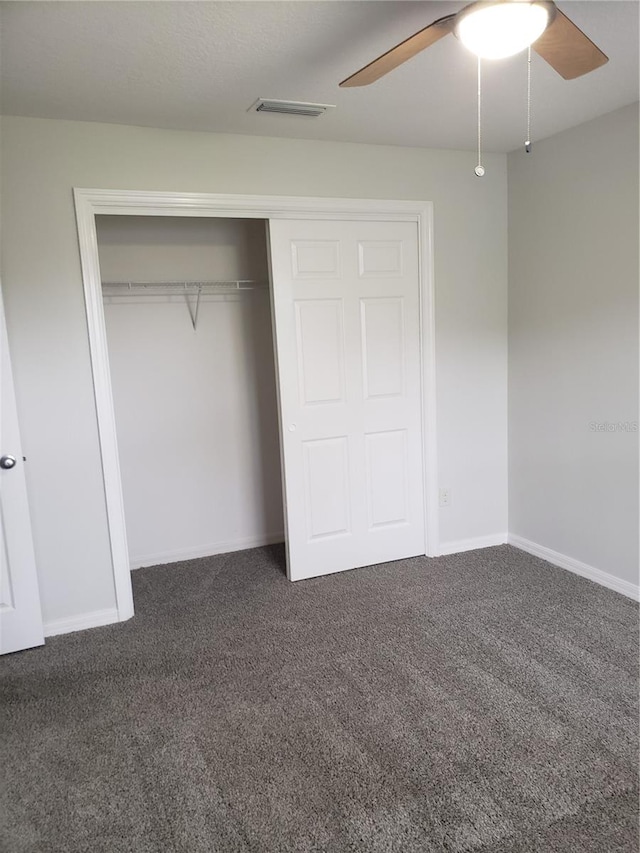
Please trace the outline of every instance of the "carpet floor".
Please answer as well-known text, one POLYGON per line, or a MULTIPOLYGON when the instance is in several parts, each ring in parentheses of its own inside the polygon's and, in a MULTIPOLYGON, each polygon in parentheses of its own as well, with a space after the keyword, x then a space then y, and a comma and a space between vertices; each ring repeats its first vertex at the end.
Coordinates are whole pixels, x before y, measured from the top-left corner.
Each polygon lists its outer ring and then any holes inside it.
POLYGON ((2 658, 2 850, 11 853, 344 853, 635 853, 638 849, 638 607, 633 601, 507 546, 434 559, 416 558, 292 584, 282 575, 283 548, 274 546, 133 572, 136 617, 129 622, 49 639, 45 647, 2 658))

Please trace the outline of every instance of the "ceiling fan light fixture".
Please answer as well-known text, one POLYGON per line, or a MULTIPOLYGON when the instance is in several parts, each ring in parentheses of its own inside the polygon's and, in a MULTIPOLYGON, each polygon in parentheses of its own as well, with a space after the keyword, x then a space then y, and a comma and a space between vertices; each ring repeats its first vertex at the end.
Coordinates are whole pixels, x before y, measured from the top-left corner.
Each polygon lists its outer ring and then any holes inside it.
POLYGON ((524 0, 498 0, 498 2, 483 2, 475 3, 463 10, 456 18, 455 33, 465 47, 478 56, 487 59, 499 59, 515 55, 528 47, 539 38, 552 21, 555 14, 555 4, 546 0, 535 0, 531 2, 524 0))

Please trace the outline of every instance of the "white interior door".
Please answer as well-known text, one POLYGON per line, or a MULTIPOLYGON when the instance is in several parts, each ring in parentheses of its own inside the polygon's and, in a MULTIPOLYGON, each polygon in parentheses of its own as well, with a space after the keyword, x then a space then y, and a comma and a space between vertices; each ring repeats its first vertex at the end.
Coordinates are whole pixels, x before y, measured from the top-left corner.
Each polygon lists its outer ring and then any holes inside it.
POLYGON ((4 654, 44 644, 43 628, 29 513, 23 460, 20 442, 14 389, 8 347, 4 311, 0 292, 0 523, 0 653, 4 654))
POLYGON ((425 553, 421 407, 420 307, 417 223, 402 222, 279 220, 269 221, 275 330, 280 406, 289 578, 296 580, 425 553))

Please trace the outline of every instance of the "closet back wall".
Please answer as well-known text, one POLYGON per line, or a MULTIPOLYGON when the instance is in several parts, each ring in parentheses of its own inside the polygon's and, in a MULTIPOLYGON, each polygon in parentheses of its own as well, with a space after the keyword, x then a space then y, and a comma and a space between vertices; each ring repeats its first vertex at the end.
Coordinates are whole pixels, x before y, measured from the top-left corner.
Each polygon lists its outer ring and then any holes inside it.
MULTIPOLYGON (((105 314, 131 567, 172 561, 282 540, 283 523, 274 362, 268 287, 238 294, 201 296, 197 327, 194 331, 185 299, 179 296, 129 296, 105 298, 105 314)), ((268 272, 264 221, 165 217, 105 216, 96 218, 102 281, 185 281, 253 279, 266 282, 268 272)))

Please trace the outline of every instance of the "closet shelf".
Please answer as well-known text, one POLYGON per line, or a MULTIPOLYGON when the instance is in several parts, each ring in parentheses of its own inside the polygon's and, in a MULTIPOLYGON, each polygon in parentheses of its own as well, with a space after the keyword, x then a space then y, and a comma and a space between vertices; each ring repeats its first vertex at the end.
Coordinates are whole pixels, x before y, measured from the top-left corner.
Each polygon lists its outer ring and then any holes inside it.
POLYGON ((224 294, 263 289, 268 289, 268 282, 257 280, 232 280, 226 281, 217 280, 213 281, 154 282, 150 281, 110 282, 102 282, 102 288, 103 296, 138 296, 185 295, 188 309, 194 331, 196 331, 201 295, 224 294), (193 306, 189 297, 196 297, 193 306))
POLYGON ((262 289, 268 287, 268 282, 257 280, 213 280, 209 281, 178 281, 156 282, 152 281, 102 282, 103 294, 108 295, 125 295, 129 293, 139 295, 144 292, 166 292, 171 290, 180 293, 196 294, 200 292, 234 292, 247 290, 262 289))

